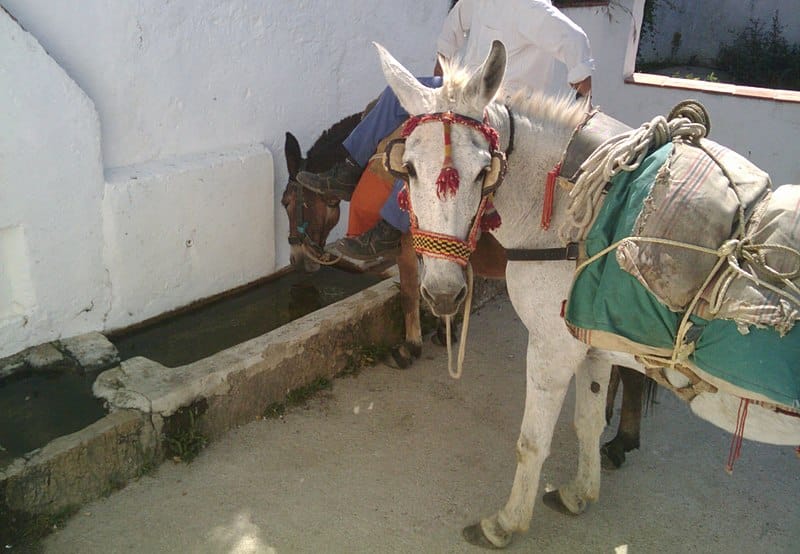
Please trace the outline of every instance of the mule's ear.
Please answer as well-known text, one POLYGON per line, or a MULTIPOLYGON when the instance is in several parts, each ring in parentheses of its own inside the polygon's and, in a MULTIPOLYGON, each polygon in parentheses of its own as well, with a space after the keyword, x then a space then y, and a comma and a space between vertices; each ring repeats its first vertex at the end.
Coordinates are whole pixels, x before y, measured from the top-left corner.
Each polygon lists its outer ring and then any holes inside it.
POLYGON ((507 58, 506 49, 502 42, 494 39, 489 54, 482 64, 475 72, 468 83, 465 88, 468 97, 473 98, 484 107, 492 101, 497 93, 502 83, 505 71, 507 58))
POLYGON ((300 170, 302 162, 302 154, 299 143, 292 133, 286 131, 285 138, 285 145, 284 150, 288 172, 291 179, 294 179, 300 170))
POLYGON ((423 85, 384 48, 380 44, 373 42, 379 54, 383 72, 387 82, 397 97, 403 108, 410 114, 414 115, 428 113, 433 110, 435 103, 435 91, 423 85))

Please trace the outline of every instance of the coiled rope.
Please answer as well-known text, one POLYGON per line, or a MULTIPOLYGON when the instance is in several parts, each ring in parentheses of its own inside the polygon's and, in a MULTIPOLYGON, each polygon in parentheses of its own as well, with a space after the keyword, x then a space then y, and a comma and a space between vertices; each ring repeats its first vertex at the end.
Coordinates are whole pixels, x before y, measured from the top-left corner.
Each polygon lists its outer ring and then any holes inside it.
POLYGON ((571 201, 567 208, 567 220, 558 231, 563 242, 572 242, 584 240, 600 206, 600 198, 607 183, 621 171, 635 171, 651 150, 655 149, 675 139, 680 139, 696 143, 707 134, 707 126, 683 116, 670 120, 663 116, 657 116, 637 129, 612 137, 599 146, 580 167, 582 172, 570 193, 571 201))

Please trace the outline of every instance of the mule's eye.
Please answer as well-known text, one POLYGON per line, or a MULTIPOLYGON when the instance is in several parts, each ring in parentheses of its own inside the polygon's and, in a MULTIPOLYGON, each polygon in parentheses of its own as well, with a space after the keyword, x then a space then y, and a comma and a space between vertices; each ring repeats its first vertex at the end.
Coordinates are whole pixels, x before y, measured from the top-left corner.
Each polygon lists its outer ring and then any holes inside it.
POLYGON ((407 161, 404 165, 409 177, 416 177, 416 171, 412 163, 408 162, 407 161))

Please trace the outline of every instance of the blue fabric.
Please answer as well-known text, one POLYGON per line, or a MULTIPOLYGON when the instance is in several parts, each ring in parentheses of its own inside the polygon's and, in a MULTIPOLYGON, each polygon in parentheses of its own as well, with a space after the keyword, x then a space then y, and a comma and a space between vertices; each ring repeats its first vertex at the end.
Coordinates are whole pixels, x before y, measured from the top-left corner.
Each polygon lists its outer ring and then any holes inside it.
MULTIPOLYGON (((362 168, 366 166, 369 159, 375 152, 379 142, 397 128, 409 115, 400 104, 396 96, 390 87, 386 87, 380 96, 378 101, 374 107, 356 127, 343 143, 354 161, 358 163, 362 168)), ((418 77, 419 81, 427 87, 434 88, 441 86, 442 82, 441 77, 418 77)))
POLYGON ((401 190, 404 184, 403 180, 397 178, 392 191, 381 209, 380 214, 383 219, 391 225, 404 233, 409 231, 410 224, 409 215, 407 211, 401 209, 398 204, 397 199, 398 194, 401 190))

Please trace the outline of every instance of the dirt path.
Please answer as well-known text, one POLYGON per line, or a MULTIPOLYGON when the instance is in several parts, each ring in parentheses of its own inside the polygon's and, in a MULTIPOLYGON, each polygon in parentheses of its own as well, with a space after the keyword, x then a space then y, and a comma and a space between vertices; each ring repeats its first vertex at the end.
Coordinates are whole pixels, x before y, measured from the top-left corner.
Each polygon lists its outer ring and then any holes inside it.
MULTIPOLYGON (((304 407, 291 410, 282 419, 253 421, 212 444, 191 465, 168 464, 110 497, 87 506, 43 544, 45 553, 419 553, 480 552, 461 541, 460 529, 501 506, 510 490, 515 460, 514 448, 523 406, 525 333, 506 298, 489 302, 473 320, 463 379, 455 382, 446 375, 446 352, 428 344, 421 361, 410 370, 400 371, 381 366, 363 371, 358 377, 340 379, 304 407)), ((512 543, 509 552, 604 553, 796 553, 800 539, 800 462, 792 448, 766 446, 746 441, 732 477, 723 472, 731 437, 690 415, 688 408, 662 390, 656 411, 643 421, 643 450, 629 454, 627 466, 618 472, 604 472, 602 498, 581 517, 560 516, 537 503, 531 529, 512 543)), ((570 423, 573 399, 570 393, 553 440, 553 453, 543 469, 543 485, 565 482, 575 466, 576 443, 570 423)))

